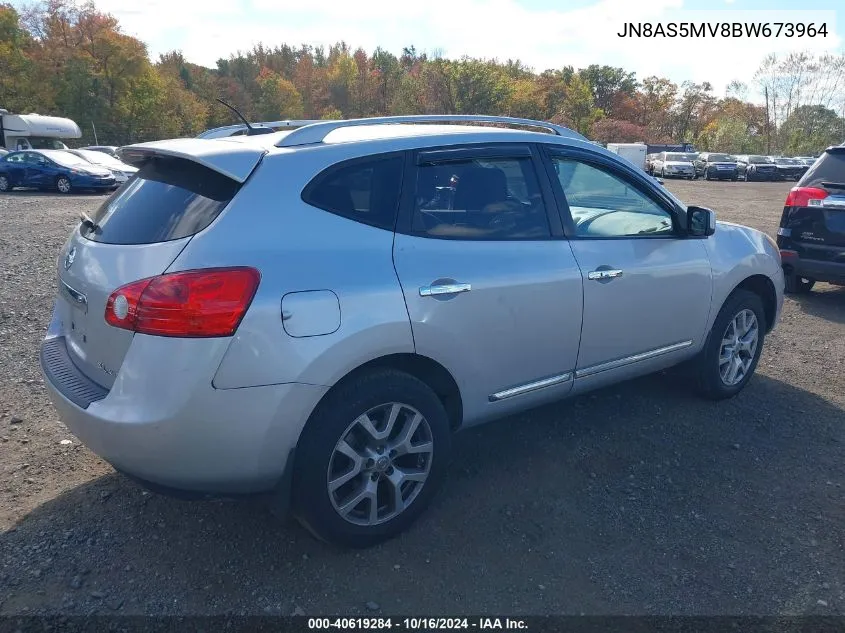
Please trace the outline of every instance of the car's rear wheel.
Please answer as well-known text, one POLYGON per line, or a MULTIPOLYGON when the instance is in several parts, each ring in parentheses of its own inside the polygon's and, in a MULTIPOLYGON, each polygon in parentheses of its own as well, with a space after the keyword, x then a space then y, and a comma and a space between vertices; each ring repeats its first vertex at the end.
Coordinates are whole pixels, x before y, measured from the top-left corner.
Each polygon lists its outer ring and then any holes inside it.
POLYGON ((65 176, 59 176, 56 180, 56 187, 57 191, 63 194, 69 194, 71 191, 72 185, 69 179, 65 176))
POLYGON ((764 342, 766 325, 764 308, 759 295, 738 288, 728 297, 717 316, 704 347, 694 363, 696 372, 698 390, 703 396, 717 400, 732 397, 741 391, 753 375, 759 360, 764 342))
POLYGON ((6 192, 11 191, 11 187, 8 178, 4 175, 0 175, 0 192, 6 192))
POLYGON ((802 277, 793 273, 785 275, 785 292, 792 294, 805 294, 810 292, 815 285, 815 281, 814 279, 802 277))
POLYGON ((367 547, 395 536, 407 528, 426 508, 444 477, 451 449, 451 430, 446 412, 439 398, 425 383, 406 373, 383 368, 358 376, 330 392, 317 408, 306 426, 296 451, 292 499, 294 513, 303 525, 321 540, 344 546, 367 547))

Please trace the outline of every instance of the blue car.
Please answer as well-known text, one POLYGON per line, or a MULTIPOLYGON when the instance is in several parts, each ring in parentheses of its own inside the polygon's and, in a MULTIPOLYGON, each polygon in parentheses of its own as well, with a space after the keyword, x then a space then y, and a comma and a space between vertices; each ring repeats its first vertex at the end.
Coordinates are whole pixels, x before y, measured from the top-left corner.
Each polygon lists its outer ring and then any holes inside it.
POLYGON ((117 187, 116 179, 110 170, 92 164, 82 158, 64 150, 25 150, 10 153, 0 158, 0 192, 7 192, 17 187, 47 190, 56 190, 64 194, 77 190, 110 190, 117 187))

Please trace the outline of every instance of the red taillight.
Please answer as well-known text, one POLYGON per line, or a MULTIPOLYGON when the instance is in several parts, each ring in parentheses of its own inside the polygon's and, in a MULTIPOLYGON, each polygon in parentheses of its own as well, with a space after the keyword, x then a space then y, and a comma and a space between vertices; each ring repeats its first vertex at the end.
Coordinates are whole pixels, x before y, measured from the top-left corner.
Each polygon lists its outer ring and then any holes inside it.
POLYGON ((828 192, 823 189, 808 187, 793 187, 790 191, 786 199, 784 206, 791 207, 805 207, 810 206, 810 200, 822 200, 828 196, 828 192))
POLYGON ((112 326, 146 334, 175 337, 220 337, 233 335, 252 300, 260 280, 260 273, 255 269, 238 267, 200 270, 172 273, 133 282, 115 290, 108 299, 104 319, 112 326))

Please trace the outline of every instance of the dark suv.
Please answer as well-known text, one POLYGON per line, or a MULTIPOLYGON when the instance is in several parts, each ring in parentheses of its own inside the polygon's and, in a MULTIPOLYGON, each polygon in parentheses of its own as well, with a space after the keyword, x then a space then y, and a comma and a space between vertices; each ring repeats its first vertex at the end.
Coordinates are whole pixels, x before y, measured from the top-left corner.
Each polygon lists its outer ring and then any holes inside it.
POLYGON ((777 239, 785 275, 786 292, 794 293, 809 292, 817 280, 845 286, 845 145, 828 148, 790 191, 786 199, 777 239))

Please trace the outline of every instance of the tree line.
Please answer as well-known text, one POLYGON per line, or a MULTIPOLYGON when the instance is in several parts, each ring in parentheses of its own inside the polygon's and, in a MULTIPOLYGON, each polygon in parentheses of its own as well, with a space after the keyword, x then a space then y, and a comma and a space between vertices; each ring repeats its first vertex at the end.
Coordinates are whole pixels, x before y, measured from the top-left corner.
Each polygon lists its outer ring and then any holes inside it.
POLYGON ((694 143, 701 150, 750 153, 814 154, 845 139, 845 55, 815 55, 804 53, 767 56, 750 85, 734 82, 718 97, 710 83, 686 81, 679 84, 654 75, 639 80, 633 72, 600 64, 578 69, 568 66, 536 72, 518 60, 451 59, 408 46, 398 55, 378 47, 371 53, 343 42, 330 46, 259 45, 217 61, 215 69, 189 63, 179 51, 168 52, 151 61, 145 43, 122 32, 118 21, 89 1, 81 5, 71 0, 45 0, 19 12, 9 4, 0 4, 0 106, 12 112, 51 114, 73 118, 83 130, 83 142, 120 145, 154 139, 195 135, 206 129, 237 122, 231 112, 213 101, 220 96, 253 121, 287 119, 328 119, 403 114, 495 114, 546 120, 570 127, 599 142, 694 143), (750 102, 751 89, 766 96, 764 104, 750 102))

